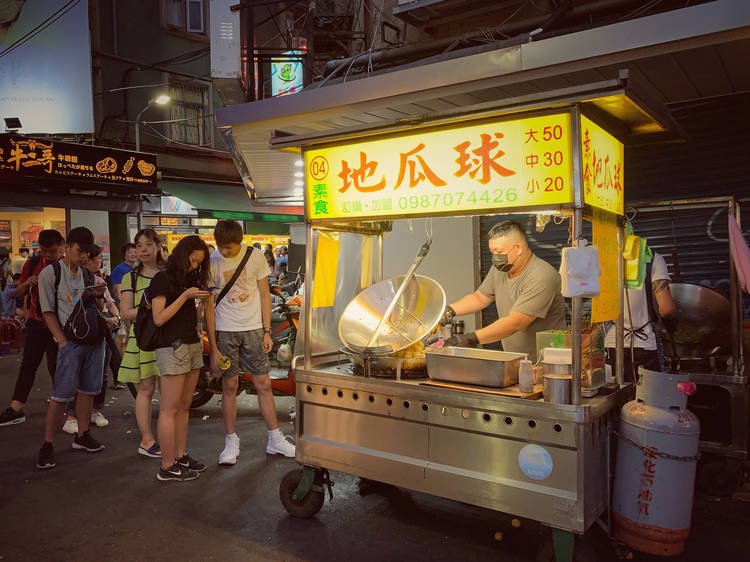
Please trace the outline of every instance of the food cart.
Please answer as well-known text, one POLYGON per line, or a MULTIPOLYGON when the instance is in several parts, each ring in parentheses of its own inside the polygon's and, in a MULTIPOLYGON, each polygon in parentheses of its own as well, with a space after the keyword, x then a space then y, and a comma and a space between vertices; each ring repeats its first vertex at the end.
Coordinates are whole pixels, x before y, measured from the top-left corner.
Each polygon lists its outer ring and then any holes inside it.
MULTIPOLYGON (((549 100, 434 120, 430 122, 333 136, 275 139, 274 148, 299 148, 303 154, 306 179, 306 250, 305 307, 294 360, 297 388, 296 460, 303 468, 286 474, 279 493, 285 508, 294 516, 310 516, 322 508, 326 489, 331 493, 329 469, 531 519, 552 527, 557 560, 572 559, 573 533, 583 534, 608 508, 610 493, 610 435, 622 404, 632 395, 632 386, 622 384, 623 296, 621 241, 623 234, 623 143, 607 131, 614 123, 621 130, 656 122, 621 83, 606 91, 552 94, 549 100), (592 322, 615 320, 619 334, 615 385, 588 398, 581 395, 583 298, 571 298, 572 380, 568 404, 545 402, 538 394, 508 396, 433 386, 398 373, 390 378, 371 376, 370 368, 358 369, 355 364, 372 365, 367 353, 356 362, 350 349, 342 353, 340 316, 358 294, 383 278, 383 239, 393 220, 433 217, 501 214, 557 215, 570 221, 572 246, 577 246, 583 237, 584 221, 591 221, 602 264, 601 295, 592 300, 592 322)), ((420 321, 429 302, 420 297, 418 279, 412 278, 411 304, 404 305, 396 332, 405 330, 410 316, 420 321)))

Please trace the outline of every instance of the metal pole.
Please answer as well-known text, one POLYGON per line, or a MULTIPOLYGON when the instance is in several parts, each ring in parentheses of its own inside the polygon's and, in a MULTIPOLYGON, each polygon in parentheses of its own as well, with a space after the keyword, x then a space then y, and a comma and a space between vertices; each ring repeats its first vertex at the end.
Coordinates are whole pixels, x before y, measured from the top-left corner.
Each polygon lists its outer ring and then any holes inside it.
MULTIPOLYGON (((741 298, 738 288, 738 281, 731 244, 729 244, 730 293, 730 297, 731 315, 730 320, 731 327, 732 373, 737 378, 740 374, 740 363, 742 339, 741 316, 741 298)), ((733 198, 728 201, 728 220, 735 220, 735 204, 733 198)))
MULTIPOLYGON (((572 297, 572 314, 573 358, 572 371, 571 394, 571 404, 575 405, 579 405, 581 401, 582 338, 582 297, 572 297)), ((583 208, 574 208, 573 225, 573 247, 577 247, 582 234, 583 220, 583 208)))
POLYGON ((312 329, 312 300, 313 282, 312 278, 314 270, 313 257, 313 232, 311 223, 307 222, 306 227, 305 269, 304 291, 304 368, 307 370, 311 369, 311 340, 310 333, 312 329))
POLYGON ((624 246, 625 230, 625 226, 624 221, 620 221, 618 228, 618 288, 619 308, 620 312, 616 320, 616 346, 615 375, 616 381, 619 387, 624 386, 624 337, 625 333, 624 324, 625 291, 624 272, 624 266, 622 252, 624 246))
MULTIPOLYGON (((136 216, 137 220, 137 230, 140 231, 143 227, 142 198, 139 193, 137 196, 138 207, 138 211, 136 216)), ((140 118, 141 112, 138 117, 135 124, 135 148, 136 152, 140 152, 140 145, 139 124, 140 118)))
POLYGON ((383 281, 383 237, 382 233, 377 235, 377 248, 376 263, 375 278, 376 282, 383 281))

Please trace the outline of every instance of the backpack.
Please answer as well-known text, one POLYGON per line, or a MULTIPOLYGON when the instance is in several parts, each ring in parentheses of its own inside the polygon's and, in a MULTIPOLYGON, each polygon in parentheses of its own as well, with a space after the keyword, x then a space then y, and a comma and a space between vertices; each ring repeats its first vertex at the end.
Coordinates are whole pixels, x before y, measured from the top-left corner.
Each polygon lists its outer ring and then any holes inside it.
MULTIPOLYGON (((162 346, 161 343, 161 328, 156 326, 153 320, 150 287, 147 287, 143 292, 137 311, 134 327, 134 333, 138 348, 144 351, 153 351, 162 346)), ((134 294, 136 290, 137 276, 136 272, 131 270, 131 276, 134 294)))
MULTIPOLYGON (((107 332, 106 322, 100 312, 92 289, 85 289, 76 303, 63 328, 64 333, 67 339, 81 345, 96 345, 102 342, 107 332)), ((60 261, 52 262, 55 279, 55 313, 59 322, 58 307, 58 293, 61 276, 61 268, 60 261)), ((82 267, 84 286, 94 285, 96 280, 94 274, 82 267)))

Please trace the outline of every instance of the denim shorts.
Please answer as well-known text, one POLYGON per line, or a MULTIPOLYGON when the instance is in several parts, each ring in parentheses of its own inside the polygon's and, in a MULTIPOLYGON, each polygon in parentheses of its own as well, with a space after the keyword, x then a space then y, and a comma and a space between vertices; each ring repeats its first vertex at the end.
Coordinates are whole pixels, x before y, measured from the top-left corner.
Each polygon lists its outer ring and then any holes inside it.
POLYGON ((239 332, 217 331, 217 345, 220 352, 230 360, 230 367, 224 372, 223 376, 229 378, 238 376, 240 370, 252 376, 269 374, 270 364, 268 354, 263 352, 262 345, 264 330, 260 329, 239 332))
POLYGON ((203 348, 202 343, 198 342, 197 343, 183 344, 176 348, 171 347, 159 348, 155 350, 155 355, 158 368, 161 375, 178 375, 185 374, 193 370, 203 368, 203 348))
POLYGON ((51 400, 58 402, 69 402, 75 399, 76 392, 93 396, 99 394, 102 386, 105 354, 105 341, 95 345, 83 345, 70 341, 66 345, 58 350, 53 390, 51 400))

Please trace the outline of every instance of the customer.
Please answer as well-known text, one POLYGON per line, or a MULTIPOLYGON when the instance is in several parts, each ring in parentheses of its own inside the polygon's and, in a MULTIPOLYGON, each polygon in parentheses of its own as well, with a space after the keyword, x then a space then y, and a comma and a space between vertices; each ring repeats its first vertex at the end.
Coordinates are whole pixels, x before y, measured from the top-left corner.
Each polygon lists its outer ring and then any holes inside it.
POLYGON ((154 352, 139 350, 134 333, 134 324, 141 299, 144 292, 150 285, 154 277, 165 265, 162 259, 160 238, 153 229, 142 229, 134 236, 139 265, 122 279, 120 313, 123 319, 130 321, 130 330, 126 348, 118 375, 119 381, 137 385, 137 395, 135 401, 135 417, 141 435, 138 450, 139 454, 153 458, 161 458, 162 453, 152 431, 152 401, 159 373, 154 352))
POLYGON ((46 266, 58 260, 64 240, 61 234, 55 230, 42 230, 38 237, 40 253, 33 256, 26 262, 17 287, 17 295, 21 297, 29 295, 23 352, 20 368, 10 404, 0 415, 0 426, 22 423, 26 420, 23 408, 35 380, 36 373, 43 358, 46 354, 48 371, 54 383, 57 355, 57 346, 44 321, 39 299, 38 276, 46 266))
POLYGON ((12 271, 13 274, 21 274, 23 270, 24 265, 29 256, 29 249, 25 247, 21 247, 19 250, 19 255, 13 260, 12 271))
POLYGON ((2 296, 2 317, 14 319, 18 316, 17 303, 17 286, 21 276, 20 274, 13 274, 12 279, 6 286, 2 296))
POLYGON ((156 358, 161 376, 158 434, 162 452, 162 465, 156 477, 161 481, 183 481, 195 479, 207 466, 195 460, 186 451, 189 409, 197 382, 199 371, 203 364, 201 339, 199 335, 195 299, 207 299, 208 303, 205 310, 205 320, 213 363, 217 361, 214 331, 213 297, 207 289, 209 272, 208 250, 204 242, 196 234, 181 239, 168 259, 167 269, 156 274, 149 289, 149 295, 152 299, 152 311, 154 323, 160 330, 161 347, 156 349, 156 358))
POLYGON ((9 252, 8 248, 4 246, 0 246, 0 291, 4 291, 5 287, 8 282, 12 281, 12 265, 10 261, 9 252))
MULTIPOLYGON (((221 292, 242 264, 246 252, 251 252, 240 274, 235 282, 216 306, 217 344, 220 352, 229 359, 230 365, 222 377, 222 408, 226 433, 224 449, 219 456, 219 464, 234 465, 239 455, 239 438, 236 433, 237 396, 239 369, 251 375, 257 391, 259 407, 268 431, 267 453, 295 457, 295 447, 287 441, 279 429, 269 374, 270 366, 268 355, 273 345, 270 334, 271 306, 268 278, 271 272, 263 253, 243 244, 242 226, 235 220, 220 220, 213 231, 218 250, 211 259, 211 282, 221 292)), ((212 372, 219 373, 218 365, 212 360, 212 372)))
MULTIPOLYGON (((105 358, 102 385, 100 392, 94 397, 91 417, 90 421, 98 427, 105 427, 109 425, 109 421, 101 412, 106 397, 107 379, 106 369, 108 365, 114 376, 116 376, 121 358, 115 345, 114 349, 116 356, 112 356, 112 333, 119 328, 120 318, 119 312, 109 291, 100 270, 103 262, 101 255, 102 251, 100 245, 94 244, 89 247, 88 257, 85 268, 94 274, 96 287, 93 291, 96 297, 100 312, 104 314, 108 330, 105 336, 105 358), (115 359, 114 364, 111 359, 115 359)), ((78 428, 74 403, 70 402, 66 410, 67 418, 63 426, 63 431, 70 434, 76 434, 78 428)))
POLYGON ((110 277, 111 277, 114 290, 114 296, 117 302, 119 302, 120 298, 121 285, 123 277, 137 265, 137 254, 135 248, 135 244, 128 242, 122 246, 121 251, 124 261, 117 265, 112 271, 110 277))
POLYGON ((59 348, 53 391, 45 419, 44 440, 39 452, 37 468, 46 469, 56 466, 52 442, 56 431, 60 426, 66 403, 76 399, 76 413, 78 421, 78 432, 72 445, 74 449, 97 453, 105 447, 90 435, 89 426, 93 397, 101 391, 104 360, 104 340, 87 346, 67 339, 63 329, 76 304, 83 294, 88 281, 93 282, 93 275, 82 268, 86 261, 88 249, 93 243, 93 234, 86 227, 76 227, 69 232, 65 248, 66 256, 60 262, 59 286, 56 286, 54 264, 48 266, 39 274, 39 296, 45 321, 59 348))

